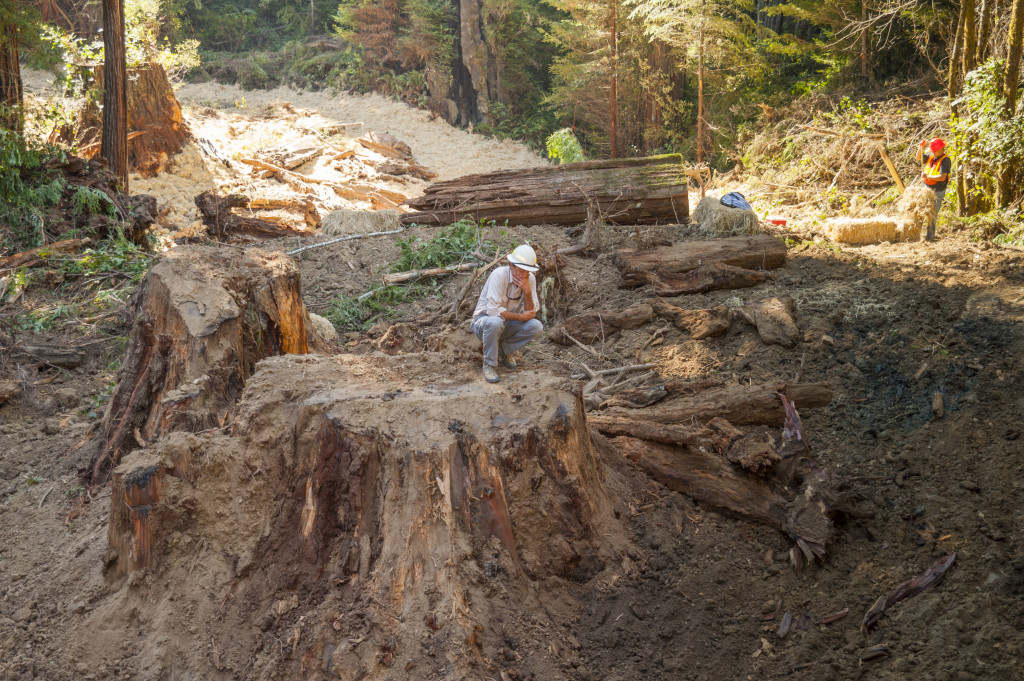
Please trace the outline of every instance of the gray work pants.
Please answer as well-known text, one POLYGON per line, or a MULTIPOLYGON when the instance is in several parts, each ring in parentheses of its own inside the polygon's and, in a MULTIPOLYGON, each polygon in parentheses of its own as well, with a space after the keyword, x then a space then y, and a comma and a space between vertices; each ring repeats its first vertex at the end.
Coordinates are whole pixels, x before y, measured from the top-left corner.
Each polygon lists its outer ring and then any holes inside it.
POLYGON ((933 189, 936 197, 936 217, 928 224, 926 239, 928 241, 933 241, 935 237, 935 233, 938 215, 941 210, 942 205, 946 191, 945 187, 944 189, 933 189))
POLYGON ((473 319, 472 326, 472 331, 483 342, 484 362, 491 366, 496 366, 498 362, 499 344, 502 352, 506 355, 510 355, 540 334, 543 329, 542 323, 536 319, 525 321, 506 320, 498 316, 490 316, 481 314, 473 319))

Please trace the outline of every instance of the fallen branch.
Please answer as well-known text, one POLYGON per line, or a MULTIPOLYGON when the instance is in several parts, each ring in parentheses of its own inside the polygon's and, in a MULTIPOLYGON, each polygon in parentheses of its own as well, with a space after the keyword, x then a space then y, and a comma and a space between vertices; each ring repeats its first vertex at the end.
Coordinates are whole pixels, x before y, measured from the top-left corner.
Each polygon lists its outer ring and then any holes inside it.
POLYGON ((59 253, 74 253, 91 244, 92 240, 88 238, 61 241, 31 249, 23 252, 0 258, 0 271, 14 269, 25 266, 32 266, 46 259, 50 254, 59 253))
POLYGON ((308 245, 285 253, 290 256, 295 255, 304 251, 329 245, 349 240, 357 239, 374 236, 395 234, 403 232, 405 228, 398 228, 398 229, 345 236, 314 244, 308 245))
POLYGON ((881 618, 887 609, 898 602, 917 595, 927 588, 940 582, 946 572, 956 560, 956 553, 952 552, 941 558, 923 573, 911 579, 901 583, 892 591, 880 597, 864 616, 861 627, 865 630, 872 628, 881 618))
POLYGON ((593 203, 589 203, 587 210, 587 219, 585 229, 580 242, 576 245, 556 250, 554 255, 568 255, 583 252, 590 248, 594 227, 595 225, 599 224, 599 218, 597 215, 597 206, 593 203))
POLYGON ((626 372, 657 368, 657 364, 643 364, 629 365, 610 369, 598 370, 589 370, 587 374, 581 374, 579 373, 571 375, 572 379, 577 380, 588 377, 593 378, 597 376, 601 376, 613 374, 621 372, 626 372))
POLYGON ((388 285, 411 281, 423 278, 448 275, 456 273, 468 271, 480 265, 480 263, 463 263, 463 264, 444 267, 419 270, 414 270, 384 275, 382 280, 384 284, 388 285))
POLYGON ((597 359, 601 359, 601 355, 593 348, 580 342, 571 335, 563 328, 561 333, 566 338, 571 341, 583 350, 589 353, 597 359))

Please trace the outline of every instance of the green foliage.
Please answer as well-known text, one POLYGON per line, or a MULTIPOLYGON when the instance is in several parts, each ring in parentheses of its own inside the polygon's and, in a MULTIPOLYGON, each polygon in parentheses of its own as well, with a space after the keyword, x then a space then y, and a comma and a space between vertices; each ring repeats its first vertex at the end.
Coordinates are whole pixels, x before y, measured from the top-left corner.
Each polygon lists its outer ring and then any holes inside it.
MULTIPOLYGON (((417 236, 398 240, 400 255, 397 261, 390 268, 390 272, 401 272, 420 269, 444 267, 461 263, 471 258, 474 251, 489 252, 495 250, 495 244, 482 240, 483 226, 469 219, 464 219, 438 231, 429 241, 417 236)), ((494 226, 493 220, 489 225, 494 226)))
POLYGON ((108 195, 101 190, 82 186, 74 186, 74 192, 71 196, 70 204, 73 215, 78 215, 96 213, 103 213, 112 218, 116 217, 116 208, 108 195))
POLYGON ((324 315, 338 330, 349 331, 365 330, 379 321, 396 317, 398 313, 396 306, 437 292, 439 283, 428 285, 419 283, 406 286, 388 285, 374 290, 367 295, 356 297, 338 296, 324 315))
POLYGON ((1011 165, 1024 163, 1024 112, 1018 103, 1016 116, 1008 118, 1003 115, 1003 99, 1000 91, 1003 59, 991 59, 967 75, 962 96, 955 102, 961 108, 961 117, 951 117, 951 127, 954 134, 954 146, 959 160, 984 165, 1011 165))
POLYGON ((549 135, 546 141, 546 146, 549 158, 556 160, 560 163, 572 163, 584 161, 585 157, 581 146, 571 128, 563 128, 549 135))
POLYGON ((64 178, 56 173, 48 173, 43 168, 44 162, 52 157, 63 159, 63 152, 51 146, 28 146, 23 137, 11 131, 0 129, 0 225, 5 226, 2 230, 4 246, 13 250, 20 250, 38 245, 44 222, 44 212, 60 201, 67 184, 64 178))

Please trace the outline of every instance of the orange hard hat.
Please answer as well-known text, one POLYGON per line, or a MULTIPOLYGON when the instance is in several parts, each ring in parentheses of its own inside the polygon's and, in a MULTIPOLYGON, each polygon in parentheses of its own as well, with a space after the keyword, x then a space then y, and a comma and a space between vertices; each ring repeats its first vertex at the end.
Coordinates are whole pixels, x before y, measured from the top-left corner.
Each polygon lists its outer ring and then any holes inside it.
POLYGON ((930 141, 929 147, 932 153, 938 153, 942 151, 945 146, 945 142, 940 138, 935 138, 930 141))

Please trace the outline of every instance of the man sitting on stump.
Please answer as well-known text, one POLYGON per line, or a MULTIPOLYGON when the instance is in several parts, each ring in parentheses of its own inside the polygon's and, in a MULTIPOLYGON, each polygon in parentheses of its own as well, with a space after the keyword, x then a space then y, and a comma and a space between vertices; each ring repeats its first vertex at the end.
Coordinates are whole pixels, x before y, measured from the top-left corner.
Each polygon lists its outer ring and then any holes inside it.
POLYGON ((473 317, 472 330, 483 342, 483 374, 486 382, 495 383, 500 380, 495 367, 499 362, 508 369, 516 369, 517 365, 509 356, 543 331, 543 324, 535 318, 539 307, 536 279, 533 273, 538 270, 536 254, 532 247, 524 244, 517 247, 507 257, 509 265, 497 268, 488 278, 481 292, 473 317))

